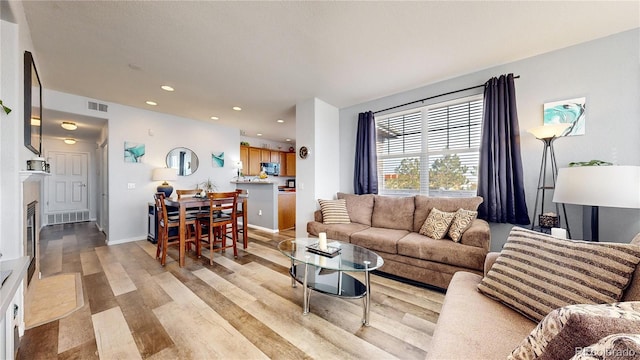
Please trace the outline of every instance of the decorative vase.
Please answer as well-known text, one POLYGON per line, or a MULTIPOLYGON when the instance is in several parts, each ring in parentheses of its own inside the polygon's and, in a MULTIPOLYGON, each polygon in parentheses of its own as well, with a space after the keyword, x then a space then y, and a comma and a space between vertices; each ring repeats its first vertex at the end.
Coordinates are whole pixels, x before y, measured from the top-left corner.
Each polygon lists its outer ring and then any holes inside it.
POLYGON ((171 197, 172 191, 173 193, 174 188, 166 182, 165 182, 157 187, 157 192, 162 192, 164 193, 166 198, 167 198, 171 197))

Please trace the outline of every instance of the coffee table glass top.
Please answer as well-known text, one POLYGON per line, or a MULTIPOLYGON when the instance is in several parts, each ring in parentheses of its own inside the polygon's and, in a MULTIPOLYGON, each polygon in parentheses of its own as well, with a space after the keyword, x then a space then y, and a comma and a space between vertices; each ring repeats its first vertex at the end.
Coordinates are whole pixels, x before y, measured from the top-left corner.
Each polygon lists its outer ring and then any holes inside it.
POLYGON ((286 240, 282 241, 278 244, 278 248, 283 254, 296 261, 327 269, 351 272, 366 271, 370 271, 381 267, 384 263, 383 259, 374 252, 360 246, 328 239, 326 244, 330 247, 339 247, 340 251, 338 255, 331 257, 317 254, 307 251, 307 246, 317 244, 318 238, 297 238, 293 240, 286 240), (369 262, 368 266, 364 262, 369 262))

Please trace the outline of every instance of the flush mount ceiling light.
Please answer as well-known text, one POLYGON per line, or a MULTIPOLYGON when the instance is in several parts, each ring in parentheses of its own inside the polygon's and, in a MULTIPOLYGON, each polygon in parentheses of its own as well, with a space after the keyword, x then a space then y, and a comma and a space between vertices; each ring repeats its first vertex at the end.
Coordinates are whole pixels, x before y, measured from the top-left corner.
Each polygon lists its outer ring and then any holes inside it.
POLYGON ((219 120, 219 118, 215 116, 211 116, 210 119, 213 120, 219 120))
POLYGON ((31 122, 30 120, 32 126, 40 126, 41 124, 41 123, 40 119, 36 118, 31 118, 31 122))
POLYGON ((172 87, 168 85, 164 85, 160 87, 162 88, 160 89, 162 89, 169 92, 173 92, 175 89, 172 87))
POLYGON ((235 105, 232 109, 236 111, 240 111, 243 109, 240 107, 236 106, 235 105))
POLYGON ((62 128, 66 130, 72 131, 77 129, 77 125, 75 123, 66 121, 63 121, 61 125, 62 128))
POLYGON ((156 106, 157 104, 156 102, 152 101, 148 100, 150 101, 146 101, 146 104, 153 106, 156 106))
POLYGON ((284 120, 280 119, 279 119, 275 121, 279 123, 284 123, 284 120))
POLYGON ((292 139, 289 138, 285 139, 285 141, 290 142, 291 140, 292 139))
POLYGON ((76 140, 72 138, 65 138, 64 141, 65 145, 66 144, 72 145, 76 143, 76 140))
POLYGON ((255 135, 259 136, 263 136, 263 134, 262 133, 258 133, 255 135))

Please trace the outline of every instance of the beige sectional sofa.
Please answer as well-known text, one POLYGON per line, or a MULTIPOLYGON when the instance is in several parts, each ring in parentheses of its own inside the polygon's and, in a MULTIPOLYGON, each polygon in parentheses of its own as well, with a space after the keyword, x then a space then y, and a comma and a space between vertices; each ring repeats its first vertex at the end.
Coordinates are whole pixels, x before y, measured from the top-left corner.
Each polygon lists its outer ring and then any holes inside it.
POLYGON ((435 240, 418 233, 433 208, 448 212, 454 212, 461 208, 467 210, 475 210, 482 201, 481 197, 465 198, 438 198, 419 195, 407 197, 396 197, 376 195, 358 195, 338 193, 336 198, 345 200, 348 213, 351 222, 347 224, 324 224, 321 210, 316 211, 314 215, 315 219, 307 224, 307 232, 314 237, 324 231, 328 238, 352 243, 369 249, 379 254, 384 260, 384 265, 380 270, 386 273, 445 289, 456 271, 464 270, 474 274, 481 275, 485 259, 490 247, 490 231, 488 223, 483 220, 475 219, 463 234, 459 243, 447 239, 435 240))
MULTIPOLYGON (((517 359, 522 357, 509 357, 512 351, 522 345, 524 340, 536 327, 538 323, 527 318, 518 312, 500 302, 489 297, 478 291, 478 286, 483 279, 483 275, 462 271, 455 274, 449 286, 433 336, 431 346, 426 359, 517 359)), ((628 286, 623 292, 621 302, 640 302, 640 266, 636 266, 628 286)), ((540 359, 571 358, 575 347, 589 346, 589 344, 574 345, 581 339, 575 339, 576 343, 568 344, 566 337, 563 341, 571 353, 569 357, 560 356, 556 353, 546 353, 535 358, 540 359)), ((640 349, 637 342, 633 344, 624 344, 618 351, 631 353, 630 357, 619 358, 640 359, 640 349)), ((485 267, 488 272, 501 253, 492 252, 487 255, 485 267)), ((565 331, 564 336, 586 336, 579 331, 565 331)), ((640 245, 640 233, 631 243, 640 245)), ((640 334, 640 322, 636 321, 637 327, 633 334, 640 334)), ((597 275, 601 269, 593 266, 593 272, 597 275)), ((629 303, 635 306, 640 310, 640 303, 629 303)), ((635 312, 636 318, 640 317, 640 312, 635 312)), ((583 317, 580 322, 587 323, 583 317)), ((587 331, 594 331, 593 326, 587 331)), ((561 328, 558 324, 552 327, 561 328)), ((607 329, 599 329, 605 333, 607 329)))

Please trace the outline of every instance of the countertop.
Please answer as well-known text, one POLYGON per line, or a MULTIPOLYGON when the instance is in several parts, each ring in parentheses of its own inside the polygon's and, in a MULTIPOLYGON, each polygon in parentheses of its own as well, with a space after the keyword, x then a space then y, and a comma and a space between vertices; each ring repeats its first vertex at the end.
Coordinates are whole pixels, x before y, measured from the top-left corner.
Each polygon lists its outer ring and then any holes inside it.
POLYGON ((25 278, 29 262, 29 257, 24 256, 19 258, 10 260, 0 261, 0 270, 12 270, 11 275, 6 280, 0 289, 0 317, 4 317, 5 314, 20 284, 25 278))
POLYGON ((267 179, 268 180, 263 180, 245 181, 231 181, 231 183, 238 184, 248 184, 267 185, 272 185, 277 183, 271 181, 267 179))

